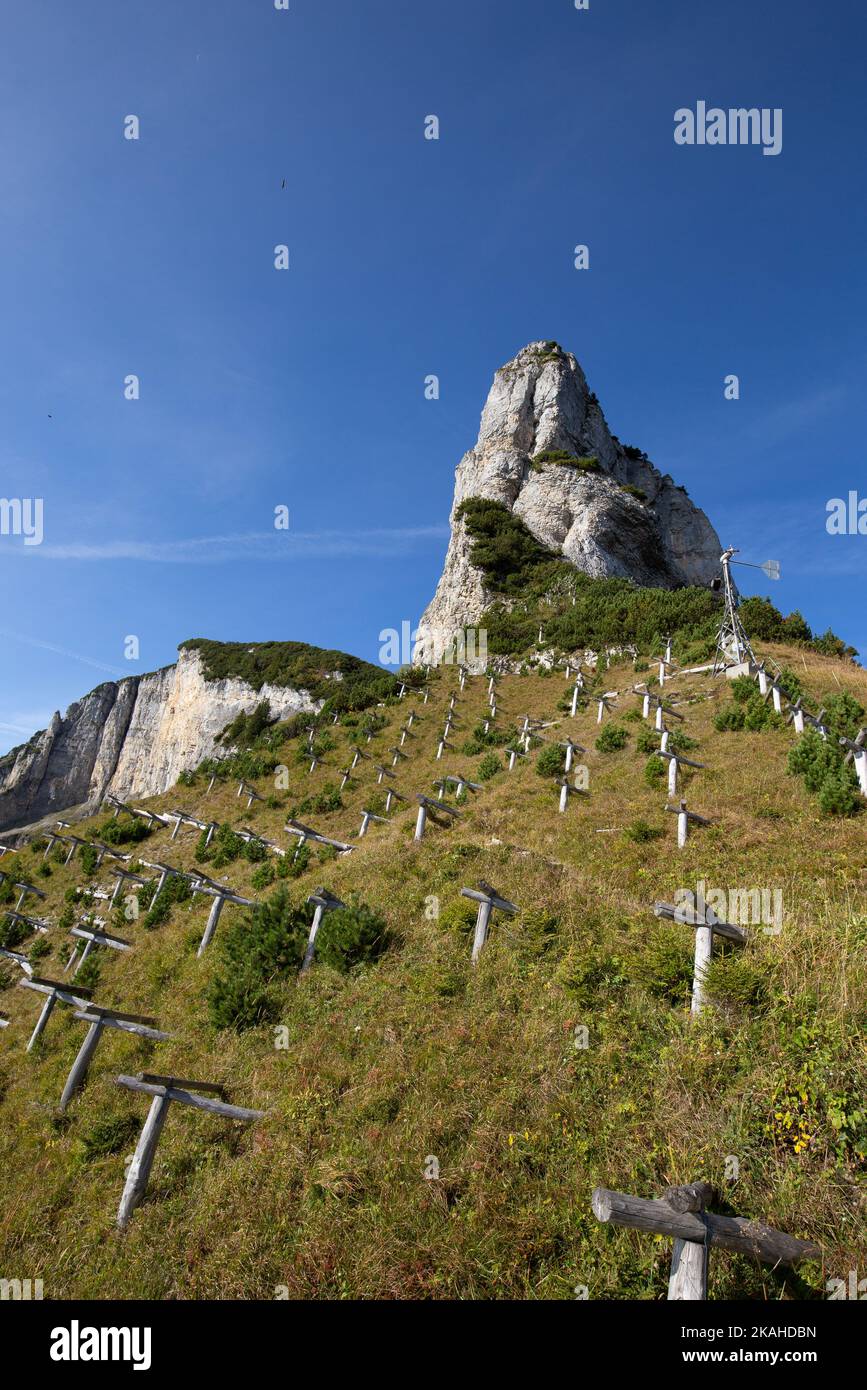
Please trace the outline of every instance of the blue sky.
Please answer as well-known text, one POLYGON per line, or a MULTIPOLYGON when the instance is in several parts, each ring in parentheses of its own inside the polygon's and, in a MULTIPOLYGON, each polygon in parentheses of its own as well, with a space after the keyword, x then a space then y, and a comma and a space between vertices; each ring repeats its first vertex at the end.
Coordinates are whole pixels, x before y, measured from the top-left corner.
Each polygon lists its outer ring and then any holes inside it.
POLYGON ((826 535, 826 500, 867 490, 864 462, 864 5, 783 0, 697 5, 694 0, 593 0, 585 13, 570 0, 291 0, 288 13, 264 0, 151 0, 146 4, 22 2, 7 8, 0 59, 2 218, 0 222, 0 497, 44 498, 44 544, 0 535, 0 748, 14 745, 99 681, 168 664, 183 638, 299 639, 377 659, 380 629, 418 620, 441 572, 455 464, 473 441, 493 371, 531 339, 555 338, 578 356, 615 432, 686 486, 728 542, 753 559, 780 558, 783 581, 744 584, 867 650, 867 537, 826 535), (674 145, 674 110, 697 103, 783 108, 783 152, 674 145), (741 400, 723 400, 725 374, 739 374, 741 400), (590 246, 590 271, 572 268, 576 243, 590 246), (275 244, 290 246, 290 270, 273 269, 275 244), (289 507, 289 533, 273 530, 274 506, 289 507), (441 377, 440 401, 423 399, 427 374, 441 377), (440 141, 423 140, 427 114, 441 119, 440 141), (141 399, 124 400, 124 377, 139 375, 141 399), (141 118, 140 140, 122 138, 127 114, 141 118), (140 638, 140 661, 123 656, 128 634, 140 638))

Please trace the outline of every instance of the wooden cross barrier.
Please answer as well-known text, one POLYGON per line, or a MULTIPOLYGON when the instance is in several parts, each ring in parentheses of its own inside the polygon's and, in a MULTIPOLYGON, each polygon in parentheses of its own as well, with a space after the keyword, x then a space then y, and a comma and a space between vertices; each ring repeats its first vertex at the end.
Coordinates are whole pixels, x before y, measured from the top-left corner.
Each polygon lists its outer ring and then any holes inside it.
POLYGON ((398 699, 403 699, 405 696, 408 688, 405 683, 401 682, 399 685, 398 694, 398 699))
POLYGON ((347 784, 347 783, 354 782, 358 779, 353 778, 351 774, 352 770, 350 767, 345 769, 337 769, 341 776, 340 791, 343 791, 347 784))
POLYGON ((439 812, 454 818, 459 818, 459 812, 445 803, 428 797, 419 793, 416 797, 419 806, 414 837, 415 841, 421 841, 424 836, 428 812, 434 813, 439 812))
POLYGON ((78 1008, 87 1008, 92 995, 92 990, 84 987, 76 987, 72 990, 64 983, 37 976, 18 981, 19 987, 31 989, 47 996, 26 1049, 30 1053, 43 1031, 58 1000, 73 1005, 78 1008))
POLYGON ((710 820, 702 817, 688 810, 685 799, 681 799, 679 805, 674 807, 666 805, 665 810, 677 815, 678 819, 677 826, 677 843, 680 848, 685 846, 688 838, 690 822, 705 826, 711 824, 710 820))
POLYGON ((387 750, 393 755, 392 768, 395 768, 398 764, 399 760, 408 758, 408 754, 398 747, 392 747, 387 750))
POLYGON ((79 949, 77 945, 66 966, 64 972, 68 972, 77 958, 78 962, 71 977, 73 981, 87 959, 94 946, 102 946, 121 951, 131 950, 132 943, 103 931, 90 927, 76 926, 71 929, 70 935, 85 943, 79 957, 79 949))
POLYGON ((576 673, 571 702, 570 717, 576 717, 579 694, 584 690, 584 681, 583 676, 580 671, 576 673))
POLYGON ((237 905, 251 907, 255 905, 255 900, 247 899, 228 887, 209 881, 197 880, 192 883, 192 892, 211 896, 213 901, 197 953, 198 959, 202 956, 213 938, 223 907, 227 901, 237 905))
POLYGON ((51 830, 44 832, 46 841, 46 847, 43 855, 43 859, 47 858, 56 845, 62 845, 66 843, 65 837, 51 830))
MULTIPOLYGON (((69 844, 70 848, 65 861, 66 866, 70 863, 79 847, 85 847, 90 844, 86 839, 70 834, 65 837, 65 843, 69 844)), ((66 822, 58 822, 58 825, 66 825, 66 822)))
POLYGON ((408 797, 393 787, 386 788, 386 798, 385 807, 386 813, 390 812, 393 799, 406 803, 410 802, 408 797))
POLYGON ((706 1298, 708 1254, 711 1248, 718 1247, 751 1257, 769 1265, 793 1265, 802 1260, 821 1258, 821 1250, 815 1243, 795 1238, 756 1221, 713 1214, 705 1209, 714 1194, 707 1184, 699 1183, 668 1190, 662 1199, 644 1199, 599 1187, 592 1193, 592 1210, 599 1221, 671 1237, 675 1240, 669 1289, 669 1300, 702 1300, 706 1298), (696 1253, 687 1250, 686 1246, 694 1246, 696 1253))
POLYGON ((393 771, 384 765, 374 764, 374 768, 377 773, 377 785, 381 784, 385 778, 390 778, 394 779, 395 775, 393 771))
POLYGON ((45 893, 33 885, 26 881, 13 881, 13 886, 19 890, 19 897, 15 907, 15 912, 20 912, 22 906, 28 894, 33 895, 44 901, 46 897, 45 893))
POLYGON ((116 1085, 151 1095, 153 1099, 128 1170, 116 1222, 121 1229, 125 1229, 134 1210, 145 1194, 159 1138, 166 1119, 170 1103, 177 1102, 225 1118, 248 1122, 263 1119, 265 1112, 233 1106, 224 1102, 224 1087, 213 1083, 185 1080, 142 1072, 136 1077, 119 1075, 116 1085), (202 1091, 210 1094, 206 1095, 193 1094, 202 1091))
POLYGON ((345 904, 338 898, 324 888, 320 887, 307 898, 307 903, 313 905, 315 909, 305 952, 299 974, 303 974, 310 968, 314 956, 316 939, 325 913, 337 909, 344 908, 345 904))
POLYGON ((84 1083, 91 1062, 105 1027, 128 1033, 154 1041, 167 1041, 173 1035, 157 1030, 155 1018, 123 1013, 93 1005, 74 1012, 74 1018, 89 1025, 85 1038, 70 1071, 62 1093, 59 1108, 61 1112, 65 1112, 71 1100, 84 1083))
POLYGON ((804 723, 805 713, 803 707, 803 699, 799 696, 790 706, 786 718, 786 722, 793 724, 796 733, 800 735, 804 733, 804 723))
POLYGON ((405 745, 407 739, 414 739, 416 735, 413 735, 409 726, 404 726, 401 730, 399 743, 402 749, 405 745))
POLYGON ((45 934, 49 932, 49 924, 40 919, 23 914, 16 910, 6 909, 5 912, 7 917, 14 922, 20 923, 32 931, 36 931, 45 934))
POLYGON ((16 847, 7 845, 4 843, 0 843, 0 860, 8 853, 15 854, 19 852, 16 847))
POLYGON ((522 748, 506 747, 504 751, 509 755, 508 771, 514 770, 515 762, 517 757, 525 757, 526 753, 522 748))
POLYGON ((705 1001, 705 975, 712 956, 712 946, 714 934, 739 944, 746 944, 748 933, 741 927, 720 921, 710 907, 705 906, 703 914, 697 914, 687 907, 657 902, 654 906, 655 916, 687 924, 695 929, 694 971, 691 1001, 691 1014, 696 1015, 702 1011, 705 1001))
POLYGON ((436 760, 441 760, 445 749, 447 748, 452 751, 455 751, 455 745, 448 741, 447 737, 443 737, 439 742, 436 756, 436 760))
POLYGON ((672 664, 673 646, 673 640, 671 636, 662 638, 665 647, 664 660, 667 664, 672 664))
POLYGON ((32 977, 33 973, 33 968, 26 956, 19 952, 6 948, 0 948, 0 957, 9 959, 19 966, 26 976, 32 977))
POLYGON ((214 821, 205 822, 188 812, 180 810, 173 810, 167 813, 169 818, 174 819, 175 823, 171 836, 172 841, 176 839, 182 825, 189 824, 206 834, 206 845, 209 845, 218 827, 218 823, 214 821))
POLYGON ((565 813, 567 808, 568 800, 570 794, 587 794, 587 789, 571 784, 566 777, 558 779, 558 785, 560 786, 559 809, 560 813, 565 813))
MULTIPOLYGON (((657 756, 668 759, 669 763, 668 774, 668 794, 673 797, 677 794, 679 769, 681 765, 697 769, 704 769, 704 765, 668 750, 667 745, 667 737, 657 756)), ((669 732, 664 730, 664 736, 669 732)))
POLYGON ((129 806, 120 799, 111 794, 106 794, 103 798, 103 804, 112 808, 113 812, 113 819, 116 819, 121 811, 132 814, 129 806))
POLYGON ((358 838, 363 838, 367 831, 370 822, 373 821, 383 823, 387 823, 387 817, 363 809, 361 825, 358 834, 358 838))
POLYGON ((352 851, 355 846, 327 837, 296 820, 291 819, 287 821, 285 829, 299 839, 295 854, 309 840, 334 848, 340 853, 347 853, 352 851))
POLYGON ((154 824, 166 827, 170 824, 168 817, 144 808, 130 808, 130 814, 135 817, 145 820, 153 830, 154 824))
POLYGON ((148 885, 151 881, 142 876, 117 866, 111 866, 110 871, 117 879, 109 899, 109 908, 114 908, 118 896, 125 882, 134 882, 140 887, 148 885))
POLYGON ((474 900, 479 904, 477 914, 471 960, 472 964, 476 964, 486 941, 491 917, 494 910, 502 911, 511 916, 516 915, 520 909, 513 903, 502 898, 491 885, 484 881, 479 881, 476 889, 461 888, 461 896, 474 900))
POLYGON ((371 760, 370 754, 356 746, 353 746, 353 756, 350 765, 350 770, 354 770, 360 760, 363 759, 371 760))
POLYGON ((465 776, 450 774, 443 779, 445 783, 455 784, 456 790, 456 796, 461 796, 465 790, 469 789, 474 792, 478 792, 484 789, 482 785, 469 781, 465 776))
POLYGON ((191 875, 180 869, 160 861, 148 861, 140 860, 143 867, 154 869, 158 872, 159 876, 156 882, 155 890, 151 901, 151 905, 162 890, 167 880, 171 876, 180 877, 192 881, 191 875))
POLYGON ((283 847, 254 831, 248 827, 237 828, 235 832, 241 839, 248 843, 256 843, 285 858, 286 851, 283 847))
POLYGON ((265 798, 260 795, 248 782, 242 780, 239 786, 237 795, 240 799, 241 795, 246 795, 248 799, 247 804, 247 809, 250 809, 254 800, 264 802, 265 798))
POLYGON ((605 712, 612 712, 612 703, 616 701, 618 693, 617 691, 609 691, 600 696, 598 702, 597 723, 602 723, 605 712))
POLYGON ((568 774, 572 767, 574 754, 577 752, 582 754, 586 752, 585 748, 575 743, 570 739, 560 741, 559 746, 565 747, 565 762, 564 771, 568 774))
POLYGON ((131 855, 119 851, 114 848, 97 841, 90 841, 91 847, 97 851, 97 867, 101 867, 104 859, 107 857, 122 862, 126 862, 131 859, 131 855))
POLYGON ((782 697, 786 693, 776 677, 772 682, 765 684, 770 687, 764 693, 766 699, 769 692, 772 697, 774 711, 778 714, 782 714, 782 697))
POLYGON ((854 741, 844 736, 839 736, 839 743, 849 750, 845 759, 846 764, 853 760, 862 796, 867 797, 867 749, 864 745, 867 737, 867 729, 862 728, 854 741))
POLYGON ((655 708, 655 729, 659 732, 665 731, 664 715, 667 714, 683 723, 683 717, 672 706, 664 704, 661 700, 658 700, 655 708))

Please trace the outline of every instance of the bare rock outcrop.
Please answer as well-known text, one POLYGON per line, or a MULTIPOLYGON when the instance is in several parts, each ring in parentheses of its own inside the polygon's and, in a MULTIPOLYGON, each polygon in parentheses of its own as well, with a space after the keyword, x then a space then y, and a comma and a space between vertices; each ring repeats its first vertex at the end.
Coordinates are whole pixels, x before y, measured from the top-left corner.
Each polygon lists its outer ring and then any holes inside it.
POLYGON ((492 596, 470 559, 471 541, 457 511, 462 501, 475 497, 500 502, 520 518, 541 544, 593 577, 628 577, 640 585, 673 588, 689 584, 706 585, 718 573, 721 544, 707 517, 667 475, 662 475, 640 450, 624 446, 611 434, 596 396, 590 391, 577 358, 551 343, 535 342, 498 370, 482 414, 478 442, 458 464, 451 520, 451 537, 438 589, 420 621, 415 659, 432 660, 455 633, 477 623, 492 596), (548 452, 597 463, 592 470, 539 459, 548 452))

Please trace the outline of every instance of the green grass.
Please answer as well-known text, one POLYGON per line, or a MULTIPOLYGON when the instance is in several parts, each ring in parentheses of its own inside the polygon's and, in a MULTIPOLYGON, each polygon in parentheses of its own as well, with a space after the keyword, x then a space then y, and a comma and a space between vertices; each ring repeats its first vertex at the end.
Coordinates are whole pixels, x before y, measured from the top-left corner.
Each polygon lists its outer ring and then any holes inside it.
MULTIPOLYGON (((252 888, 261 865, 240 856, 219 872, 239 892, 273 903, 282 891, 291 911, 289 936, 251 937, 248 911, 228 905, 204 959, 195 958, 210 899, 175 900, 150 931, 141 916, 110 927, 134 941, 132 953, 98 953, 98 1003, 156 1017, 173 1040, 157 1045, 106 1032, 84 1089, 61 1121, 54 1111, 84 1026, 58 1007, 36 1052, 23 1051, 40 1004, 4 965, 0 1007, 13 1021, 0 1037, 0 1159, 10 1193, 0 1218, 0 1273, 44 1279, 46 1298, 271 1298, 279 1285, 296 1298, 571 1299, 580 1283, 597 1299, 665 1298, 670 1243, 598 1224, 589 1205, 596 1184, 654 1197, 668 1184, 705 1178, 720 1186, 730 1210, 820 1242, 826 1260, 790 1274, 721 1251, 710 1263, 710 1298, 823 1298, 825 1279, 867 1266, 863 1034, 867 1016, 867 890, 862 817, 829 819, 785 762, 795 739, 790 727, 722 733, 713 724, 730 691, 707 676, 679 677, 671 687, 703 768, 684 777, 688 803, 711 820, 678 852, 663 787, 647 785, 637 742, 600 754, 593 705, 572 718, 556 709, 561 680, 505 674, 498 685, 499 727, 515 729, 522 717, 562 720, 545 738, 569 735, 588 749, 589 791, 557 814, 557 785, 536 773, 538 749, 467 798, 454 825, 429 824, 424 842, 414 843, 411 804, 371 827, 350 856, 328 859, 313 845, 299 877, 252 888), (746 949, 715 949, 707 1013, 690 1021, 691 931, 654 917, 653 904, 697 884, 782 889, 786 920, 779 936, 755 932, 746 949), (146 1199, 123 1236, 113 1226, 125 1168, 148 1103, 115 1085, 116 1074, 144 1069, 224 1082, 231 1101, 268 1112, 257 1126, 236 1126, 174 1106, 163 1134, 146 1199), (336 947, 299 982, 295 973, 310 893, 320 886, 371 909, 387 927, 352 926, 375 950, 336 947), (208 1010, 234 957, 241 975, 257 951, 261 969, 246 982, 266 992, 262 1011, 250 993, 251 1024, 239 1031, 208 1010), (474 908, 459 892, 484 878, 523 909, 516 919, 496 917, 477 969, 469 963, 474 908), (732 1155, 740 1166, 736 1185, 724 1178, 732 1155), (439 1159, 439 1179, 425 1178, 430 1155, 439 1159)), ((256 784, 271 803, 239 804, 233 786, 196 779, 183 795, 190 812, 290 845, 282 829, 289 807, 324 790, 346 759, 358 729, 337 724, 325 763, 311 775, 286 750, 291 786, 276 793, 270 774, 256 784)), ((434 676, 430 704, 418 706, 410 763, 398 770, 398 789, 428 792, 444 772, 476 775, 489 751, 436 761, 436 745, 455 672, 434 676)), ((849 663, 791 647, 766 652, 797 671, 811 706, 834 688, 867 705, 867 675, 849 663)), ((109 881, 105 871, 85 880, 79 862, 52 865, 43 915, 53 923, 40 973, 57 974, 65 956, 68 889, 109 881)), ((310 819, 323 832, 350 841, 381 790, 367 761, 342 793, 342 806, 310 819)), ((158 829, 140 853, 193 870, 199 832, 187 826, 173 843, 158 829)), ((384 725, 367 749, 381 762, 413 701, 383 707, 384 725)), ((486 713, 486 680, 470 679, 456 709, 470 731, 486 713)), ((628 659, 604 673, 605 688, 627 690, 635 676, 628 659)), ((32 877, 41 851, 23 851, 15 876, 32 877)), ((174 789, 147 803, 159 811, 176 801, 174 789)), ((91 836, 105 821, 97 816, 74 831, 91 836)))

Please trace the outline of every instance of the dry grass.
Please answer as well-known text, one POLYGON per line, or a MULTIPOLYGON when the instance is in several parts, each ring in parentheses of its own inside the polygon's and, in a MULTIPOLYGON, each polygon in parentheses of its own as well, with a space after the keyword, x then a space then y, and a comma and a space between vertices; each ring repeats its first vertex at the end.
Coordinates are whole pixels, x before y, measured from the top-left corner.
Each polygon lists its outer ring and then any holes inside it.
MULTIPOLYGON (((43 1278, 47 1298, 273 1298, 279 1288, 298 1298, 573 1298, 576 1284, 603 1298, 664 1298, 669 1243, 598 1225, 589 1208, 595 1184, 654 1196, 668 1183, 707 1177, 721 1188, 731 1210, 821 1242, 825 1261, 786 1275, 724 1253, 712 1259, 710 1297, 822 1297, 825 1279, 866 1265, 863 1028, 867 1010, 865 817, 829 821, 784 766, 792 731, 717 734, 711 720, 729 692, 702 675, 673 682, 703 764, 685 788, 690 805, 715 821, 678 852, 663 789, 646 784, 633 721, 624 751, 596 753, 595 705, 573 720, 556 712, 563 677, 515 676, 501 680, 500 721, 552 717, 589 750, 590 792, 558 816, 556 784, 537 775, 532 757, 484 786, 451 829, 430 825, 423 844, 413 844, 414 808, 399 808, 389 826, 374 825, 352 855, 312 865, 289 890, 296 901, 321 884, 381 909, 399 938, 381 962, 346 978, 316 965, 304 982, 284 981, 281 1018, 290 1046, 278 1051, 272 1028, 215 1033, 202 996, 219 963, 219 937, 238 908, 225 908, 215 945, 201 962, 194 955, 210 904, 198 897, 152 933, 128 923, 134 952, 100 957, 99 1003, 156 1017, 175 1039, 158 1047, 106 1033, 84 1089, 64 1119, 54 1109, 84 1031, 67 1010, 57 1010, 36 1053, 23 1051, 40 1003, 6 966, 0 1008, 14 1020, 0 1037, 0 1156, 7 1183, 0 1221, 0 1277, 43 1278), (691 933, 653 918, 653 903, 701 880, 714 887, 783 889, 786 922, 779 937, 757 932, 745 952, 722 952, 715 970, 718 1005, 690 1024, 682 982, 690 973, 691 933), (113 1086, 116 1074, 144 1069, 224 1081, 234 1102, 268 1110, 265 1122, 247 1129, 174 1106, 160 1144, 147 1198, 123 1236, 113 1226, 125 1169, 147 1102, 113 1086), (484 877, 525 910, 516 920, 496 922, 478 968, 469 968, 469 938, 454 909, 461 889, 484 877), (640 818, 664 832, 657 841, 632 843, 622 830, 640 818), (727 1157, 738 1159, 739 1182, 725 1182, 727 1157), (589 1048, 575 1048, 578 1024, 589 1028, 589 1048), (439 1179, 424 1177, 431 1155, 439 1161, 439 1179)), ((441 772, 473 772, 480 758, 433 757, 454 675, 446 670, 434 683, 396 786, 429 793, 441 772)), ((246 807, 227 784, 205 799, 202 783, 148 802, 256 828, 284 845, 286 808, 246 807)), ((834 660, 776 649, 816 698, 842 685, 867 705, 867 675, 834 660)), ((300 817, 338 839, 354 837, 375 776, 366 762, 338 812, 300 817)), ((336 728, 337 749, 311 777, 293 761, 288 805, 334 781, 355 734, 336 728)), ((142 844, 142 855, 192 868, 198 833, 185 829, 173 844, 164 831, 142 844)), ((45 916, 57 923, 66 889, 84 879, 77 863, 52 867, 45 916)), ((459 702, 462 742, 485 707, 486 681, 474 679, 459 702)), ((393 745, 408 702, 398 704, 370 748, 379 758, 393 745)), ((61 971, 66 935, 55 926, 40 973, 61 971)), ((241 859, 218 873, 243 893, 256 866, 241 859)), ((636 678, 627 665, 605 673, 605 688, 627 688, 636 678)), ((40 860, 21 855, 28 877, 40 860)), ((75 830, 93 833, 102 816, 75 830)), ((623 696, 620 712, 641 705, 623 696)))

